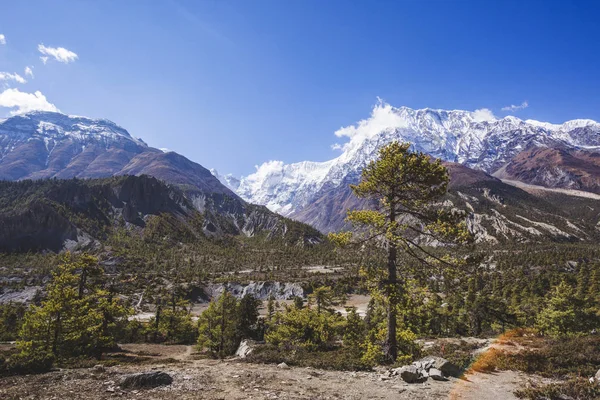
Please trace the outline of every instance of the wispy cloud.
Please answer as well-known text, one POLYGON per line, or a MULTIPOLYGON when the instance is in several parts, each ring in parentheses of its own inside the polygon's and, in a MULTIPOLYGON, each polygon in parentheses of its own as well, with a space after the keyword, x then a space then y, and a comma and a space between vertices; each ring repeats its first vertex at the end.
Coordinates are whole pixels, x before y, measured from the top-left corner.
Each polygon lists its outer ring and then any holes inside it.
POLYGON ((10 114, 15 115, 37 110, 42 111, 48 111, 59 112, 59 109, 54 104, 50 103, 40 91, 33 93, 22 92, 17 89, 12 88, 0 93, 0 107, 13 108, 10 114))
POLYGON ((27 82, 23 77, 16 73, 14 73, 0 72, 0 81, 9 81, 11 80, 23 84, 27 82))
POLYGON ((45 65, 51 56, 53 58, 57 61, 63 63, 69 63, 74 61, 78 59, 78 55, 75 53, 65 48, 61 47, 54 48, 52 47, 47 47, 42 44, 38 44, 38 51, 43 55, 39 57, 45 65))
POLYGON ((529 105, 527 101, 523 101, 520 105, 514 105, 506 106, 501 109, 503 111, 512 111, 512 112, 527 108, 529 105))
POLYGON ((33 70, 31 69, 34 67, 26 66, 24 70, 25 75, 29 77, 34 78, 33 70))
POLYGON ((4 34, 0 34, 0 45, 5 45, 6 43, 6 38, 4 34))

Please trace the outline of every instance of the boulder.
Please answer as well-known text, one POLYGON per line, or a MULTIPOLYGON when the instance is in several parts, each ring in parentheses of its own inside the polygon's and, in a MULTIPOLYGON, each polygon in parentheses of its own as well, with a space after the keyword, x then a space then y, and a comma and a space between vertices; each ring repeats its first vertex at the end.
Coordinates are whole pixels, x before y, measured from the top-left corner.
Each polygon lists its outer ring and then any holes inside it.
POLYGON ((249 340, 242 340, 235 354, 235 356, 242 359, 247 357, 248 355, 252 353, 256 344, 256 342, 249 340))
POLYGON ((290 367, 284 362, 283 362, 279 364, 278 363, 277 368, 284 369, 289 369, 290 367))
POLYGON ((410 383, 417 383, 427 379, 427 377, 423 377, 421 372, 415 365, 411 365, 401 367, 399 373, 401 377, 405 382, 410 383))
POLYGON ((418 361, 422 364, 429 365, 429 368, 434 368, 440 370, 443 374, 445 376, 459 377, 463 374, 461 368, 449 361, 443 358, 434 356, 428 356, 418 361))
POLYGON ((105 365, 97 364, 92 369, 93 372, 98 373, 102 373, 106 371, 106 368, 103 366, 105 365))
POLYGON ((152 388, 165 385, 169 385, 173 382, 173 378, 168 374, 164 372, 160 371, 155 371, 151 372, 137 373, 134 374, 126 375, 120 380, 119 386, 124 389, 133 389, 152 388))
POLYGON ((439 369, 435 368, 430 368, 428 372, 429 378, 430 376, 433 380, 440 381, 446 381, 448 380, 439 369))

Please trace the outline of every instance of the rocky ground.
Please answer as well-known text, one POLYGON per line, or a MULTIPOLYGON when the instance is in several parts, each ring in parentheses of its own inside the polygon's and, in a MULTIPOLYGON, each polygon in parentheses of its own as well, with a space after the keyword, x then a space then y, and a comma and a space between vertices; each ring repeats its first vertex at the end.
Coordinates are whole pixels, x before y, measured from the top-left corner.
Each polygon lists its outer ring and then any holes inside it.
POLYGON ((191 346, 143 345, 123 345, 128 354, 142 355, 151 358, 153 362, 142 365, 120 365, 103 368, 84 368, 57 370, 46 374, 0 378, 0 398, 5 399, 145 399, 224 399, 402 399, 454 399, 501 400, 516 399, 512 392, 526 382, 528 377, 522 374, 510 371, 490 374, 474 373, 461 378, 451 378, 447 381, 435 381, 430 379, 423 383, 407 384, 398 376, 387 376, 381 372, 357 372, 325 371, 308 368, 281 368, 275 365, 257 365, 234 360, 222 361, 198 359, 191 346), (147 389, 121 389, 118 384, 124 376, 131 373, 164 371, 174 379, 170 385, 147 389))

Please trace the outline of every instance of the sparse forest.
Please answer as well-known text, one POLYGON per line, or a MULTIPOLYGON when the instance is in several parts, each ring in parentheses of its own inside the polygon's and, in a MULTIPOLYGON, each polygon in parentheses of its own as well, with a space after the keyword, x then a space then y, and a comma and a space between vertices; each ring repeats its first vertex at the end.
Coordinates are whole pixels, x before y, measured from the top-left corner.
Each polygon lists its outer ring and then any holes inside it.
MULTIPOLYGON (((586 375, 600 359, 600 251, 597 246, 583 243, 529 243, 500 246, 474 244, 462 220, 465 214, 444 206, 439 200, 446 194, 448 178, 444 167, 423 154, 411 152, 408 146, 394 143, 381 150, 380 157, 364 170, 361 182, 352 188, 358 195, 375 199, 380 208, 350 211, 349 219, 357 229, 332 235, 318 243, 301 245, 282 238, 225 236, 221 238, 193 237, 179 220, 163 214, 145 220, 145 230, 125 224, 100 229, 106 237, 97 247, 71 253, 2 253, 0 259, 3 289, 17 292, 27 287, 39 287, 30 306, 17 301, 0 304, 0 341, 16 341, 16 347, 0 354, 0 373, 6 375, 48 371, 53 365, 65 366, 82 359, 106 361, 120 343, 193 344, 200 357, 221 358, 232 356, 244 339, 263 342, 246 360, 253 363, 280 363, 340 370, 369 370, 378 365, 402 366, 428 354, 445 355, 465 369, 475 361, 460 350, 423 349, 418 339, 430 338, 491 337, 512 332, 515 341, 538 340, 545 347, 523 359, 500 353, 476 367, 482 370, 502 369, 511 361, 524 371, 577 380, 582 372, 575 364, 581 360, 574 353, 556 373, 547 364, 561 342, 586 348, 591 361, 585 369, 586 375), (196 318, 192 313, 194 293, 205 283, 233 282, 246 283, 253 281, 300 282, 308 297, 280 303, 272 297, 265 303, 266 314, 259 313, 264 304, 251 295, 236 297, 226 291, 211 299, 207 309, 196 318), (371 296, 364 316, 352 305, 340 312, 351 294, 371 296), (145 322, 133 317, 140 309, 139 292, 153 315, 145 322), (329 272, 312 272, 313 266, 328 266, 329 272)), ((566 391, 550 387, 521 393, 535 399, 545 390, 566 391)), ((580 379, 576 385, 587 385, 580 379)))

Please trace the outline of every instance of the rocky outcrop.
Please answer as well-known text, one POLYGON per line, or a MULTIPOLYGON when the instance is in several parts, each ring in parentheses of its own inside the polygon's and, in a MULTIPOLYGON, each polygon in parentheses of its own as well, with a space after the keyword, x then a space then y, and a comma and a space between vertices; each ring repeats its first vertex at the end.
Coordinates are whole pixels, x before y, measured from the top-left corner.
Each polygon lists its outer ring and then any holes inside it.
POLYGON ((443 358, 434 356, 428 356, 414 363, 417 366, 428 371, 432 368, 434 368, 442 372, 443 376, 460 377, 463 371, 456 365, 449 361, 443 358))
POLYGON ((143 389, 152 388, 160 386, 169 385, 173 382, 173 378, 167 373, 159 371, 138 373, 127 375, 121 378, 119 385, 122 389, 143 389))
POLYGON ((245 358, 253 352, 258 343, 255 341, 247 339, 243 339, 240 343, 237 350, 236 349, 235 357, 237 357, 243 359, 245 358))
POLYGON ((389 371, 389 376, 400 376, 406 383, 418 383, 426 381, 429 378, 439 381, 443 381, 448 380, 448 377, 461 377, 462 371, 459 367, 447 360, 440 357, 428 356, 411 364, 396 368, 389 371))
POLYGON ((305 297, 305 291, 299 283, 271 282, 251 282, 247 284, 232 283, 218 284, 212 283, 204 286, 204 292, 207 296, 206 300, 219 297, 225 290, 237 298, 241 298, 248 294, 253 296, 257 299, 262 300, 267 300, 271 297, 277 300, 288 300, 297 297, 305 297))

